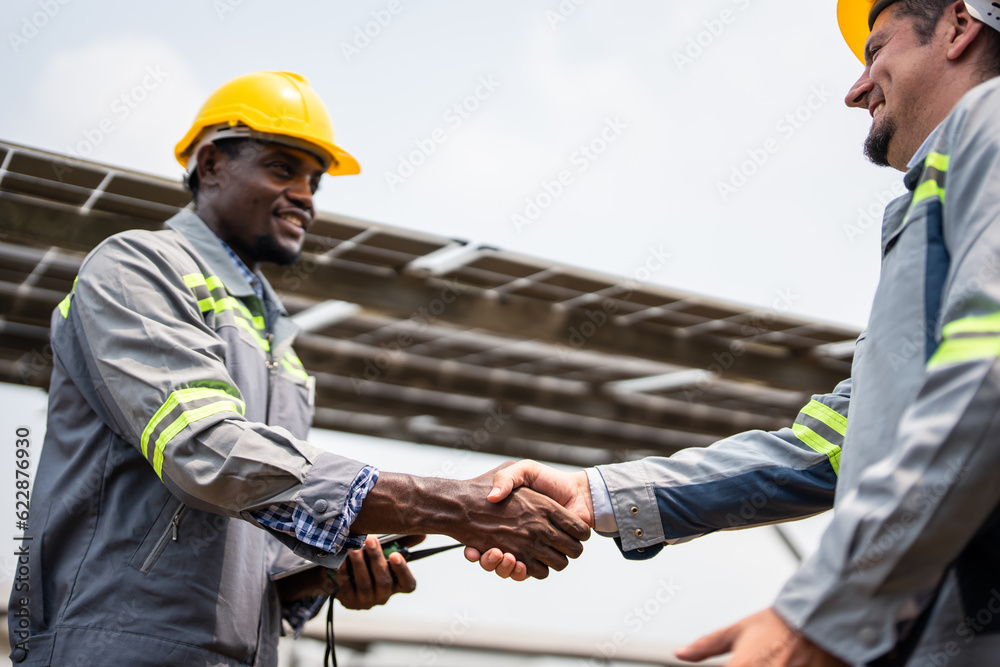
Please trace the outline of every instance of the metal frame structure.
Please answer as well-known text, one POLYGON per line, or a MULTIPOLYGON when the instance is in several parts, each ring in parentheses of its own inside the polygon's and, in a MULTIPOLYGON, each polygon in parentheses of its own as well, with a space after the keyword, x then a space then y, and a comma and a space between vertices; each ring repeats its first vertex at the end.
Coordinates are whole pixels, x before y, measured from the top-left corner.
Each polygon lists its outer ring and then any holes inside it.
MULTIPOLYGON (((786 426, 812 393, 827 391, 849 374, 856 330, 749 308, 528 257, 486 246, 323 213, 310 226, 302 259, 292 267, 269 267, 266 275, 305 330, 295 347, 309 372, 317 377, 316 427, 575 465, 593 465, 702 446, 741 430, 786 426)), ((0 381, 46 387, 52 366, 47 344, 50 313, 69 290, 85 254, 110 235, 131 228, 156 229, 190 199, 181 183, 0 141, 0 381)))

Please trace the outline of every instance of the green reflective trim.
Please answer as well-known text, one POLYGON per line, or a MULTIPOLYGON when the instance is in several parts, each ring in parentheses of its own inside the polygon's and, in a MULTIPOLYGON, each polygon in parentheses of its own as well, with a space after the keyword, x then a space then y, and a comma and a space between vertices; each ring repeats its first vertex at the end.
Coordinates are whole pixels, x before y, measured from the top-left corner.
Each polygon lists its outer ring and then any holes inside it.
POLYGON ((206 286, 206 281, 204 276, 200 274, 189 274, 182 277, 182 279, 186 286, 192 289, 201 286, 206 286))
POLYGON ((925 167, 928 167, 936 169, 942 172, 947 172, 949 167, 950 160, 950 156, 940 153, 930 152, 925 160, 925 167))
POLYGON ((78 275, 74 280, 70 291, 59 304, 58 307, 61 314, 64 319, 68 318, 68 314, 72 298, 74 293, 78 278, 78 275))
MULTIPOLYGON (((286 358, 283 358, 280 363, 290 374, 302 380, 307 381, 309 377, 308 373, 301 367, 301 363, 299 363, 300 368, 295 366, 288 358, 290 356, 286 353, 286 358)), ((297 361, 297 357, 291 354, 291 356, 297 361)))
POLYGON ((181 413, 161 434, 155 444, 155 450, 153 462, 153 466, 158 477, 162 480, 163 453, 167 444, 179 433, 192 424, 213 415, 221 413, 234 413, 233 406, 237 399, 227 396, 228 400, 209 404, 181 413))
POLYGON ((253 323, 254 327, 261 332, 265 330, 265 322, 263 317, 255 316, 252 313, 245 305, 236 298, 227 296, 217 300, 214 310, 218 313, 228 309, 234 309, 238 311, 248 320, 253 323))
POLYGON ((235 314, 234 319, 235 323, 250 334, 261 348, 266 352, 270 352, 270 344, 268 340, 262 337, 256 329, 245 319, 241 316, 235 314))
POLYGON ((196 288, 203 287, 216 295, 209 294, 198 300, 198 307, 202 313, 212 312, 220 314, 226 311, 233 311, 235 323, 248 332, 259 346, 266 352, 270 352, 270 344, 261 334, 265 331, 266 323, 263 317, 254 315, 241 301, 234 297, 228 296, 223 283, 217 276, 206 276, 199 274, 189 274, 182 277, 185 284, 198 295, 196 288))
POLYGON ((937 182, 933 180, 928 180, 923 182, 915 189, 912 202, 914 206, 925 200, 935 198, 939 198, 943 205, 945 201, 945 188, 939 186, 937 182))
POLYGON ((948 339, 957 334, 975 333, 977 334, 988 333, 1000 335, 1000 313, 993 313, 993 314, 982 316, 971 316, 953 321, 944 326, 942 331, 944 339, 948 339))
POLYGON ((842 436, 846 436, 847 418, 842 415, 828 406, 816 400, 813 400, 803 408, 801 412, 812 417, 821 422, 842 436))
POLYGON ((141 450, 145 456, 149 438, 163 419, 180 404, 206 398, 220 396, 235 403, 242 415, 245 411, 245 403, 240 399, 221 389, 202 387, 190 387, 172 392, 165 403, 155 413, 145 428, 141 437, 141 450))
POLYGON ((223 283, 218 277, 213 275, 205 277, 205 284, 210 291, 220 290, 226 291, 223 283))
POLYGON ((943 341, 935 353, 928 362, 927 367, 930 370, 946 365, 991 358, 1000 357, 1000 335, 992 336, 979 336, 963 338, 953 338, 943 341))
POLYGON ((841 448, 831 443, 811 429, 806 426, 799 424, 793 424, 792 429, 793 433, 796 437, 815 451, 828 457, 835 473, 839 476, 839 468, 841 452, 841 448))

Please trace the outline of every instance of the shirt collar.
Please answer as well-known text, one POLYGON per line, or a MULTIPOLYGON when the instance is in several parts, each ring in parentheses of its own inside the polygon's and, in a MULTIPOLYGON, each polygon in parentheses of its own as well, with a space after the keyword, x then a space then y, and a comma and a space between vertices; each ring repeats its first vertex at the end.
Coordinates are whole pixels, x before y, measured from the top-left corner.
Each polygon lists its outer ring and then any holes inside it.
POLYGON ((250 270, 242 260, 229 245, 222 240, 221 237, 216 237, 231 260, 246 281, 251 287, 258 298, 263 300, 264 296, 260 278, 255 273, 250 270))

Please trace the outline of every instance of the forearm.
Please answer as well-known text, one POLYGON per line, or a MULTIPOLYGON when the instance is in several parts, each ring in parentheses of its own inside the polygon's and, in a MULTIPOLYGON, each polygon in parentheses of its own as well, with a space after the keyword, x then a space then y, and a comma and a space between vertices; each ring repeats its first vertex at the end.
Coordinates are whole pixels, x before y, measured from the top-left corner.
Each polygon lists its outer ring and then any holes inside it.
POLYGON ((414 476, 405 474, 382 472, 378 481, 369 493, 351 529, 355 533, 437 534, 455 537, 460 527, 470 523, 472 507, 478 503, 484 503, 488 488, 481 483, 481 498, 476 498, 472 492, 473 482, 414 476))

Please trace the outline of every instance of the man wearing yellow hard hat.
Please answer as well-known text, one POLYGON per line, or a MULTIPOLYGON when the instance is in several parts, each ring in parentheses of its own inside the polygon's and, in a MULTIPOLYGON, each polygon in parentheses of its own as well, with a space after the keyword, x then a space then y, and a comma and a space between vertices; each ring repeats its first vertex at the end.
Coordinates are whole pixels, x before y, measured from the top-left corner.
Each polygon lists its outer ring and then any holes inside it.
MULTIPOLYGON (((512 487, 527 486, 556 497, 601 534, 615 537, 627 559, 649 559, 664 548, 708 533, 802 518, 833 508, 833 517, 816 553, 804 561, 770 608, 677 651, 677 657, 693 661, 728 652, 731 667, 818 667, 848 664, 923 667, 1000 666, 1000 249, 1000 3, 983 0, 840 0, 837 13, 844 38, 865 69, 844 102, 871 115, 872 126, 863 148, 873 162, 903 171, 907 193, 886 207, 882 237, 882 271, 868 327, 857 343, 851 376, 830 393, 812 397, 789 428, 739 434, 706 448, 570 473, 525 461, 497 472, 490 498, 500 501, 512 487)), ((504 576, 510 572, 498 553, 468 549, 465 555, 504 576)))
POLYGON ((298 257, 315 212, 312 198, 322 176, 358 173, 358 162, 335 143, 328 110, 304 77, 285 72, 255 72, 227 82, 210 97, 176 150, 195 203, 168 221, 163 231, 129 231, 106 240, 85 259, 73 289, 54 312, 51 337, 54 359, 45 445, 39 461, 32 501, 44 510, 27 531, 23 582, 13 590, 9 611, 12 659, 16 665, 187 666, 274 667, 283 619, 296 631, 333 594, 347 607, 365 608, 384 603, 393 593, 413 591, 415 582, 399 552, 386 559, 379 542, 366 533, 445 534, 476 549, 502 548, 520 562, 517 578, 542 577, 580 554, 589 530, 581 520, 548 497, 527 489, 502 507, 486 502, 492 473, 465 482, 387 473, 310 445, 306 439, 312 414, 314 384, 291 347, 297 330, 259 269, 260 262, 291 263, 298 257))

